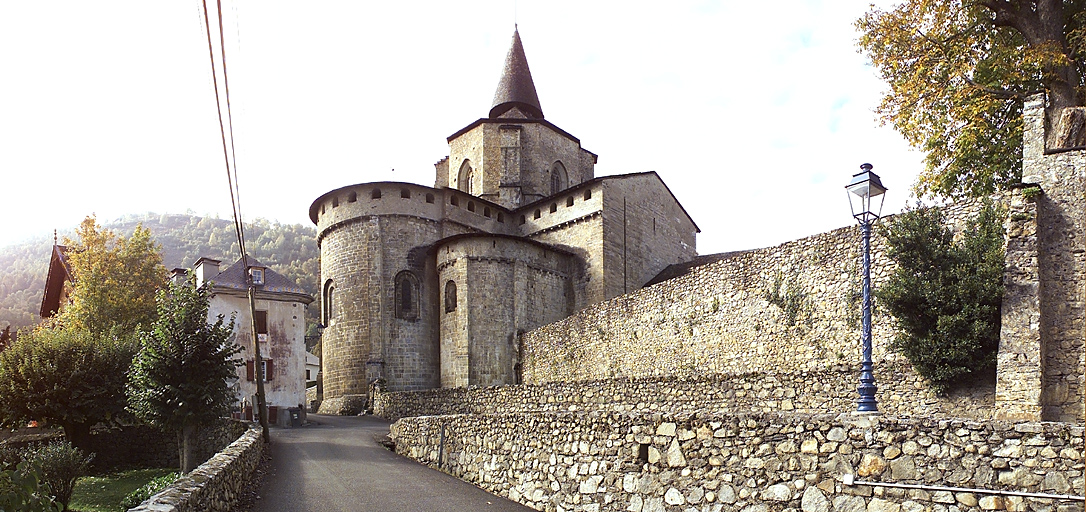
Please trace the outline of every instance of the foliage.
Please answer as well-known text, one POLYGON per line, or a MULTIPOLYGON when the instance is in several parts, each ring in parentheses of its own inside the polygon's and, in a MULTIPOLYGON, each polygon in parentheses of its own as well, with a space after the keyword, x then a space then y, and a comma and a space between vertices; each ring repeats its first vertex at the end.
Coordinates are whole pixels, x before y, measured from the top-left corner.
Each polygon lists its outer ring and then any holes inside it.
POLYGON ((1086 2, 1079 0, 1028 2, 1021 0, 985 0, 974 2, 931 0, 906 0, 889 11, 874 7, 855 23, 862 34, 858 44, 890 87, 877 111, 883 123, 891 124, 914 146, 927 152, 925 168, 916 184, 918 195, 983 196, 1021 180, 1022 102, 1026 95, 1047 90, 1049 97, 1049 121, 1067 106, 1082 105, 1083 48, 1083 23, 1086 19, 1086 2))
POLYGON ((154 478, 142 486, 135 490, 125 496, 120 505, 122 510, 127 510, 138 506, 152 496, 160 492, 170 486, 179 477, 179 473, 171 472, 171 473, 154 478))
POLYGON ((12 342, 14 338, 11 331, 11 326, 9 323, 0 333, 0 351, 2 351, 12 342))
POLYGON ((907 357, 920 375, 928 379, 936 393, 944 393, 957 385, 991 374, 994 370, 999 340, 1003 268, 1004 264, 1001 210, 987 203, 957 238, 945 224, 945 218, 939 208, 911 209, 895 217, 885 230, 888 256, 899 265, 887 282, 875 294, 895 319, 898 332, 892 343, 893 348, 907 357))
POLYGON ((0 353, 0 419, 9 427, 32 419, 62 426, 69 441, 76 446, 85 448, 91 426, 100 422, 114 420, 124 412, 126 374, 136 348, 130 338, 99 335, 61 325, 49 325, 25 333, 6 350, 0 353))
POLYGON ((61 506, 53 500, 48 484, 43 481, 41 470, 30 462, 24 461, 18 464, 15 469, 0 470, 0 512, 58 512, 62 510, 61 506))
MULTIPOLYGON (((162 260, 166 268, 189 267, 200 257, 205 256, 231 261, 239 254, 231 221, 212 217, 181 214, 148 214, 130 215, 102 225, 106 228, 129 237, 138 225, 147 228, 161 246, 162 260)), ((0 326, 10 323, 14 330, 36 324, 49 262, 52 233, 47 236, 39 236, 15 245, 0 247, 0 326)), ((315 229, 310 225, 273 223, 262 218, 246 224, 246 243, 249 254, 279 273, 295 281, 311 295, 318 297, 320 269, 315 229)), ((311 304, 306 313, 307 324, 311 326, 318 322, 319 304, 311 304)))
POLYGON ((130 237, 124 238, 98 225, 92 216, 86 218, 76 230, 77 239, 64 239, 68 249, 67 255, 74 280, 70 296, 71 304, 59 315, 61 322, 102 335, 118 328, 120 332, 130 332, 153 321, 155 312, 154 294, 166 283, 166 273, 160 253, 160 247, 153 241, 150 231, 137 225, 130 237))
POLYGON ((196 466, 191 456, 192 438, 197 427, 211 422, 227 413, 234 398, 228 381, 236 379, 235 368, 241 364, 240 359, 233 357, 242 350, 232 339, 233 319, 227 324, 221 314, 213 324, 207 322, 211 291, 208 285, 197 287, 191 275, 187 283, 170 283, 167 289, 157 294, 158 316, 151 332, 144 335, 141 348, 132 364, 127 390, 130 410, 142 421, 175 431, 178 435, 182 471, 187 473, 196 466))
POLYGON ((166 475, 176 475, 176 469, 153 468, 155 469, 134 469, 94 476, 88 476, 78 480, 74 489, 70 508, 82 512, 115 512, 127 510, 132 507, 122 505, 127 496, 144 485, 151 480, 166 475))
POLYGON ((61 506, 63 510, 67 510, 72 494, 73 487, 77 479, 87 474, 93 454, 87 456, 80 450, 69 443, 61 441, 49 443, 31 450, 27 454, 26 459, 41 469, 41 478, 50 488, 55 499, 61 506))
POLYGON ((773 285, 765 292, 765 300, 781 309, 788 326, 795 326, 797 321, 801 314, 810 315, 813 304, 811 297, 802 288, 799 282, 797 274, 793 272, 788 276, 787 280, 779 273, 775 276, 773 285))

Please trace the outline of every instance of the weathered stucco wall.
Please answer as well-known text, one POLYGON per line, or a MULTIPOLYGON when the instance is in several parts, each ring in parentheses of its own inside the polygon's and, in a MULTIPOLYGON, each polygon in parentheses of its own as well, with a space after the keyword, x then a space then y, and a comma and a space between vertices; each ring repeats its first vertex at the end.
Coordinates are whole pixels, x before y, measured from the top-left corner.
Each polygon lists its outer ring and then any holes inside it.
POLYGON ((1054 423, 981 422, 916 418, 759 413, 741 414, 705 409, 697 412, 648 414, 598 411, 569 413, 436 416, 401 419, 391 429, 397 452, 541 511, 731 511, 766 512, 770 510, 901 512, 957 512, 987 510, 1032 511, 1082 511, 1082 502, 986 494, 983 489, 1083 495, 1083 427, 1054 423), (950 491, 893 488, 877 485, 845 485, 845 474, 863 482, 945 485, 979 490, 950 491))

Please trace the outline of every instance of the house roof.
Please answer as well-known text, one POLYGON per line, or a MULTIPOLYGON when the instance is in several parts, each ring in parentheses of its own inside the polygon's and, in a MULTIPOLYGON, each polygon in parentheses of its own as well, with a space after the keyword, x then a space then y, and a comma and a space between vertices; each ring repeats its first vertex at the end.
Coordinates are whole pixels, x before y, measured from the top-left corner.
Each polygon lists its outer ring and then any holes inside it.
MULTIPOLYGON (((248 267, 261 267, 265 269, 264 284, 254 288, 266 292, 302 295, 309 300, 302 301, 309 304, 313 299, 304 289, 288 278, 274 271, 254 258, 248 257, 248 267)), ((248 290, 249 284, 247 267, 240 257, 236 262, 221 272, 212 279, 216 289, 248 290)))
POLYGON ((489 115, 490 118, 496 118, 516 107, 528 117, 543 119, 543 114, 518 31, 515 29, 511 46, 506 56, 506 60, 489 115))
POLYGON ((52 250, 40 312, 41 318, 48 318, 58 314, 63 297, 64 285, 68 282, 74 281, 67 255, 68 250, 66 246, 54 244, 52 250))

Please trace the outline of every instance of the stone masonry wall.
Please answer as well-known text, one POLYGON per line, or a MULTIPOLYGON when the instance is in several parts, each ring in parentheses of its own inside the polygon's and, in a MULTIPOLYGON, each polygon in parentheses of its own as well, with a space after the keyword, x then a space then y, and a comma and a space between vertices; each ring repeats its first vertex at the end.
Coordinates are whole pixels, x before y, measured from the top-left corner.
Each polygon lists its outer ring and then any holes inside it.
POLYGON ((741 414, 704 409, 698 412, 641 414, 610 411, 561 413, 436 416, 401 419, 390 430, 397 452, 538 510, 596 512, 732 511, 875 512, 966 512, 989 510, 1067 512, 1084 510, 1081 502, 1040 497, 1001 496, 983 492, 990 489, 1083 496, 1083 427, 1056 423, 981 422, 874 416, 759 413, 741 414), (955 486, 974 490, 901 489, 878 484, 955 486), (848 485, 846 475, 853 475, 859 484, 848 485))
POLYGON ((194 470, 180 478, 166 489, 129 511, 142 512, 225 512, 234 510, 244 490, 248 485, 265 449, 259 425, 251 423, 238 438, 194 470))
MULTIPOLYGON (((619 377, 720 374, 810 372, 840 365, 858 365, 860 357, 859 295, 860 283, 859 228, 846 227, 768 248, 747 252, 700 267, 688 274, 593 305, 565 319, 522 334, 525 383, 540 383, 561 380, 592 380, 619 377), (795 306, 791 314, 785 309, 789 302, 795 306)), ((875 365, 903 363, 904 358, 888 350, 893 333, 890 320, 875 307, 873 339, 875 365)), ((872 280, 875 288, 887 279, 894 268, 884 253, 882 238, 872 239, 872 280)), ((978 200, 944 206, 949 223, 958 230, 982 207, 978 200)))
POLYGON ((1024 196, 1022 190, 1015 190, 1010 196, 1007 224, 1007 238, 1004 277, 1004 294, 1002 303, 1000 343, 997 357, 996 407, 995 417, 1006 419, 1024 419, 1036 421, 1042 419, 1043 359, 1043 347, 1040 334, 1040 287, 1038 275, 1037 213, 1036 202, 1024 196))
MULTIPOLYGON (((787 373, 753 373, 722 375, 705 375, 691 378, 673 377, 620 378, 588 381, 557 381, 534 385, 450 388, 410 392, 377 393, 374 414, 393 421, 407 417, 458 414, 527 413, 584 411, 612 411, 652 413, 702 409, 739 410, 758 412, 787 411, 821 413, 854 411, 859 370, 850 367, 837 366, 818 371, 787 373)), ((876 379, 880 387, 880 410, 889 414, 925 417, 991 418, 994 396, 991 387, 983 385, 958 391, 947 397, 938 397, 929 391, 923 381, 905 364, 876 366, 876 379)))

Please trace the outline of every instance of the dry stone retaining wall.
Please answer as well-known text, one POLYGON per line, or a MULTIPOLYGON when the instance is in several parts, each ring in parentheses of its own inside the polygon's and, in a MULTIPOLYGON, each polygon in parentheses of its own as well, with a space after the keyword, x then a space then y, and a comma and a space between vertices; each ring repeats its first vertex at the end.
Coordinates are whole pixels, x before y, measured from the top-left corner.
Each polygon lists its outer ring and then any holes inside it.
MULTIPOLYGON (((819 371, 788 373, 754 373, 689 377, 648 377, 607 379, 588 381, 560 381, 532 385, 458 388, 405 392, 383 392, 376 395, 374 414, 394 421, 403 417, 458 414, 523 413, 585 411, 635 411, 648 413, 709 408, 758 412, 784 411, 811 412, 849 412, 855 410, 858 370, 843 365, 819 371)), ((959 391, 948 397, 936 397, 906 364, 876 366, 876 379, 879 389, 880 410, 889 414, 983 419, 991 417, 995 392, 989 384, 959 391)))
POLYGON ((597 512, 729 511, 762 512, 777 510, 812 512, 958 512, 988 510, 1066 512, 1083 510, 1082 502, 994 495, 978 491, 948 491, 894 488, 876 485, 845 485, 845 474, 863 482, 932 485, 1083 496, 1083 426, 1055 423, 1019 423, 845 415, 818 415, 767 413, 736 414, 718 410, 704 410, 694 413, 632 413, 613 411, 438 416, 405 418, 391 426, 397 452, 538 510, 597 512))
POLYGON ((244 488, 249 484, 252 475, 260 461, 264 446, 259 425, 250 424, 243 434, 194 470, 179 479, 167 489, 153 496, 129 512, 226 512, 234 509, 244 488))

